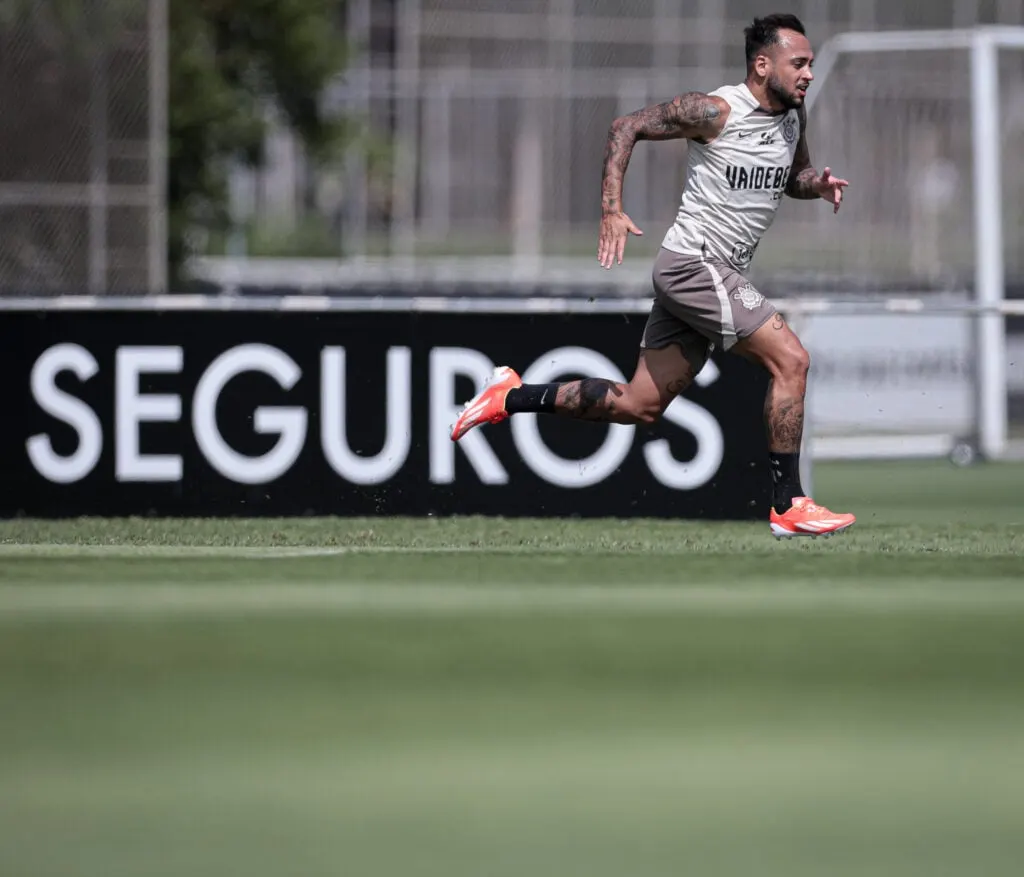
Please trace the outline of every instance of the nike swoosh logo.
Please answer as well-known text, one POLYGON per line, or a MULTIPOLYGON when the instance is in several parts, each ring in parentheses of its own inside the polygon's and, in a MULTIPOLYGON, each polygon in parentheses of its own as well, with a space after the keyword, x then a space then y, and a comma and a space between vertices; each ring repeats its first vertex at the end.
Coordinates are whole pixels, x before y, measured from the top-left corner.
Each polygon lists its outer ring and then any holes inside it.
POLYGON ((740 138, 744 138, 752 135, 755 132, 749 131, 745 132, 738 132, 737 136, 740 138))

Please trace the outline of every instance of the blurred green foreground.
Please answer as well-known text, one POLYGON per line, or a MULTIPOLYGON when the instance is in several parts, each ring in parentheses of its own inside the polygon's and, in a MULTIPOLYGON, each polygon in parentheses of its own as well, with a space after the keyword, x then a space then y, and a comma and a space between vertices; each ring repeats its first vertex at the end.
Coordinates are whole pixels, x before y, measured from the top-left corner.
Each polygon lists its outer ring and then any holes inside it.
POLYGON ((818 501, 861 515, 855 530, 836 539, 777 543, 762 525, 640 521, 394 520, 0 522, 0 872, 7 877, 320 877, 324 875, 438 877, 829 875, 1018 875, 1024 851, 1024 467, 914 463, 818 466, 815 488, 818 501))

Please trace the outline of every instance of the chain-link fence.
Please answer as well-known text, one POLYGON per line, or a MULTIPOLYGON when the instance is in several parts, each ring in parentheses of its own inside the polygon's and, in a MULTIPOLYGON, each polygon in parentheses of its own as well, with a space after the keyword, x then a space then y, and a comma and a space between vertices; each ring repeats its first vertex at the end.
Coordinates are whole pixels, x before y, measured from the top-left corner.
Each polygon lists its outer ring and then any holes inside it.
MULTIPOLYGON (((596 246, 602 156, 608 126, 616 115, 691 89, 706 90, 744 78, 743 27, 766 8, 752 0, 704 0, 690 4, 664 0, 531 0, 513 4, 490 0, 347 0, 350 39, 362 51, 328 98, 339 111, 366 120, 390 144, 391 160, 374 164, 354 154, 343 169, 319 176, 313 206, 289 180, 306 180, 310 171, 294 148, 260 174, 239 173, 237 189, 261 192, 247 202, 261 205, 249 220, 288 233, 317 222, 328 232, 307 255, 511 255, 519 261, 591 254, 596 246)), ((843 62, 814 110, 812 156, 853 180, 841 237, 808 206, 787 204, 757 259, 757 268, 771 275, 807 271, 839 276, 873 275, 871 282, 941 283, 972 276, 970 112, 967 54, 932 53, 843 62)), ((987 22, 1024 23, 1022 0, 888 4, 872 0, 805 2, 793 4, 816 48, 841 31, 963 27, 987 22)), ((687 146, 677 142, 638 145, 625 184, 625 207, 647 234, 632 247, 639 257, 649 256, 677 210, 687 146)), ((1004 63, 1006 118, 1004 150, 1008 156, 1024 131, 1018 99, 1019 59, 1004 63)))
MULTIPOLYGON (((356 50, 352 65, 324 98, 339 113, 366 121, 380 152, 367 154, 364 139, 338 167, 316 170, 285 131, 272 132, 266 168, 234 174, 232 215, 253 234, 232 236, 236 253, 314 256, 509 255, 520 265, 556 257, 591 257, 595 249, 602 155, 607 128, 614 116, 690 89, 708 90, 743 78, 742 29, 764 6, 753 0, 521 0, 344 0, 348 34, 356 50)), ((166 138, 166 0, 8 0, 0 5, 0 289, 27 292, 141 292, 164 287, 166 138)), ((905 283, 946 283, 971 276, 969 93, 966 56, 937 53, 849 60, 835 70, 813 112, 812 146, 815 162, 830 164, 854 182, 843 216, 843 234, 806 205, 786 203, 758 256, 754 270, 771 277, 806 272, 905 283)), ((1024 0, 953 0, 900 4, 872 0, 802 1, 790 7, 803 18, 815 47, 839 32, 1024 22, 1024 0)), ((644 264, 677 210, 687 146, 674 142, 638 145, 626 179, 625 206, 647 235, 630 246, 644 264)), ((1010 239, 1024 231, 1012 158, 1024 134, 1024 110, 1016 85, 1024 79, 1021 57, 1003 59, 1007 232, 1010 239)), ((1009 280, 1024 277, 1020 248, 1007 247, 1009 280)))
POLYGON ((0 213, 0 288, 7 294, 147 293, 165 288, 166 237, 164 215, 166 160, 166 0, 86 0, 77 4, 46 0, 9 0, 0 5, 0 213))

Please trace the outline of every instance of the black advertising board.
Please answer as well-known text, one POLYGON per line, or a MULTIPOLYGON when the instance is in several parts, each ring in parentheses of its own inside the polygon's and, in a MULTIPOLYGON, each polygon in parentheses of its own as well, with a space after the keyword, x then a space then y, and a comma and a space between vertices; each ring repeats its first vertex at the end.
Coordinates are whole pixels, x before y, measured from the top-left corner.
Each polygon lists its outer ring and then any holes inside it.
POLYGON ((610 426, 548 415, 520 415, 473 431, 456 445, 447 435, 456 413, 496 365, 513 365, 527 380, 550 381, 586 375, 628 379, 634 370, 644 313, 425 312, 412 310, 305 311, 212 309, 140 310, 7 311, 1 351, 9 416, 1 437, 4 474, 0 516, 42 516, 471 515, 766 519, 770 492, 762 417, 767 375, 738 357, 716 353, 696 384, 653 426, 610 426))

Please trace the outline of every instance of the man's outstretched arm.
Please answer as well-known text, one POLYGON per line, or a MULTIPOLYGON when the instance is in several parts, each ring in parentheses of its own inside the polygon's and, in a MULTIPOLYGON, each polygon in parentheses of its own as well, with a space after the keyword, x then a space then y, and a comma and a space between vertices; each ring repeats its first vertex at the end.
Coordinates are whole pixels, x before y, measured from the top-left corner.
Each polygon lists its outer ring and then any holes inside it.
POLYGON ((598 253, 600 263, 607 268, 615 261, 621 264, 627 234, 643 234, 622 210, 622 192, 623 180, 635 143, 641 140, 692 139, 707 142, 720 132, 728 116, 729 106, 724 99, 697 92, 688 92, 663 103, 646 107, 615 119, 609 129, 604 154, 602 181, 602 217, 598 253))
POLYGON ((795 199, 807 200, 822 198, 834 204, 834 212, 838 212, 842 200, 843 190, 849 184, 846 180, 833 177, 830 168, 826 167, 820 175, 812 165, 806 135, 806 110, 802 107, 798 110, 800 121, 801 131, 785 193, 795 199))

